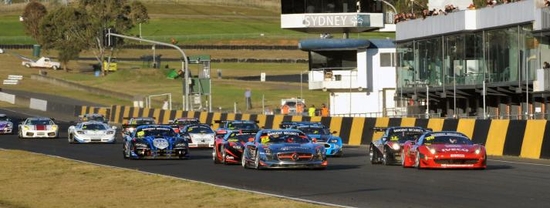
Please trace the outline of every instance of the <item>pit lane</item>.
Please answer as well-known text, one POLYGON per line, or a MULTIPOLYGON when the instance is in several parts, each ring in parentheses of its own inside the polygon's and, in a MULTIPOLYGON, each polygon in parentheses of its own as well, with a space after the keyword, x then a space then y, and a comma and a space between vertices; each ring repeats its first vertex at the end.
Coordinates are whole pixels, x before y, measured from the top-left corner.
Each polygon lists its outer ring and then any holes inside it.
MULTIPOLYGON (((211 158, 211 149, 191 150, 191 160, 152 160, 140 161, 122 159, 122 143, 112 144, 69 144, 66 140, 68 123, 59 121, 60 127, 60 139, 18 139, 16 135, 1 135, 0 148, 25 150, 95 163, 132 169, 167 175, 242 189, 262 192, 296 198, 354 207, 546 207, 550 202, 550 166, 547 161, 541 160, 529 161, 505 158, 490 158, 487 170, 426 170, 406 169, 396 166, 371 165, 368 161, 367 147, 353 147, 345 148, 344 158, 329 158, 329 167, 325 170, 247 170, 238 165, 214 165, 211 158)), ((0 113, 5 113, 17 120, 23 119, 26 115, 0 109, 0 113)))

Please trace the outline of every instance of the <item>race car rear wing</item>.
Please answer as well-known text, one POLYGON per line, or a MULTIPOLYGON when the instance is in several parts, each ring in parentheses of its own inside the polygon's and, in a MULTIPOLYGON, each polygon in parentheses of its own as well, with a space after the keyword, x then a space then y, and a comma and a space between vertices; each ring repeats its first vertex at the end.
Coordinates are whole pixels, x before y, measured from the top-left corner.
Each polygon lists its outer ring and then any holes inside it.
POLYGON ((375 127, 372 129, 376 132, 381 132, 386 131, 387 127, 375 127))

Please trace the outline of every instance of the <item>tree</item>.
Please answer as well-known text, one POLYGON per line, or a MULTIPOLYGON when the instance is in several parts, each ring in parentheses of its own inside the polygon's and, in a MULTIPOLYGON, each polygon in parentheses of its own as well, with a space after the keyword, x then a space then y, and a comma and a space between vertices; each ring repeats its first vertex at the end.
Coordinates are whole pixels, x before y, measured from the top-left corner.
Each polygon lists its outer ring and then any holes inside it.
POLYGON ((41 24, 40 31, 41 35, 41 40, 43 40, 43 47, 45 50, 54 49, 58 51, 60 61, 67 72, 67 63, 71 60, 78 58, 81 51, 88 49, 86 42, 87 39, 94 39, 94 34, 89 33, 88 27, 89 29, 90 23, 86 20, 89 18, 85 11, 71 7, 59 7, 44 17, 41 24))
POLYGON ((23 13, 21 16, 23 19, 23 26, 24 24, 26 34, 30 36, 34 39, 40 44, 44 43, 40 40, 40 35, 39 28, 40 22, 45 15, 47 14, 47 10, 45 6, 39 2, 35 1, 32 1, 25 6, 23 13))
MULTIPOLYGON (((104 47, 102 43, 103 38, 102 36, 104 29, 111 28, 119 33, 124 34, 138 24, 148 22, 149 18, 146 7, 140 1, 132 1, 129 5, 127 0, 120 0, 116 1, 110 0, 80 0, 78 6, 89 14, 90 28, 88 28, 90 33, 96 34, 96 37, 88 40, 87 45, 94 53, 98 62, 103 66, 103 59, 104 61, 106 47, 104 47)), ((122 41, 117 41, 117 47, 120 47, 122 41)), ((106 72, 102 66, 103 73, 105 76, 106 72)), ((113 51, 111 46, 111 56, 113 51)))

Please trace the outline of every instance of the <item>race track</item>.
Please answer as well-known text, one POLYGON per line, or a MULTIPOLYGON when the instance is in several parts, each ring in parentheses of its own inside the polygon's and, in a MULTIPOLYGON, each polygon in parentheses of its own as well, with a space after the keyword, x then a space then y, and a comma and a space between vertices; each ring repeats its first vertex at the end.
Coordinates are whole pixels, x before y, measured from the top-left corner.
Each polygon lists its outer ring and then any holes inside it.
MULTIPOLYGON (((175 161, 167 160, 147 161, 125 160, 122 156, 122 144, 68 144, 66 137, 67 122, 60 122, 60 139, 18 139, 16 135, 0 135, 0 148, 25 150, 107 165, 121 167, 162 174, 237 188, 263 192, 296 198, 354 207, 523 207, 548 207, 550 203, 550 164, 546 161, 527 162, 523 160, 505 160, 490 158, 487 170, 427 170, 407 169, 397 166, 370 165, 366 147, 347 147, 343 158, 329 158, 329 167, 325 170, 256 170, 244 169, 238 165, 217 165, 212 163, 211 150, 191 150, 191 160, 175 161)), ((22 119, 25 115, 0 109, 0 113, 5 113, 15 118, 22 119)))

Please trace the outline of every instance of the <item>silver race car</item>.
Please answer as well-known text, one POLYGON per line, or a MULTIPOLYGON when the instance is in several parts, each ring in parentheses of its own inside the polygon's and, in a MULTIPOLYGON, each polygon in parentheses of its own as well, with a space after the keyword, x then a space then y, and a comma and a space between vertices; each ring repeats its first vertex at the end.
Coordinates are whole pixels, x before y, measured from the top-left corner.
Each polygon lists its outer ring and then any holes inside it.
POLYGON ((86 122, 81 122, 71 126, 68 129, 68 142, 71 143, 116 143, 116 126, 112 127, 105 123, 101 121, 84 121, 86 122))
POLYGON ((58 138, 58 132, 59 128, 57 124, 55 123, 53 119, 46 117, 29 117, 19 124, 18 129, 18 137, 21 138, 58 138))

